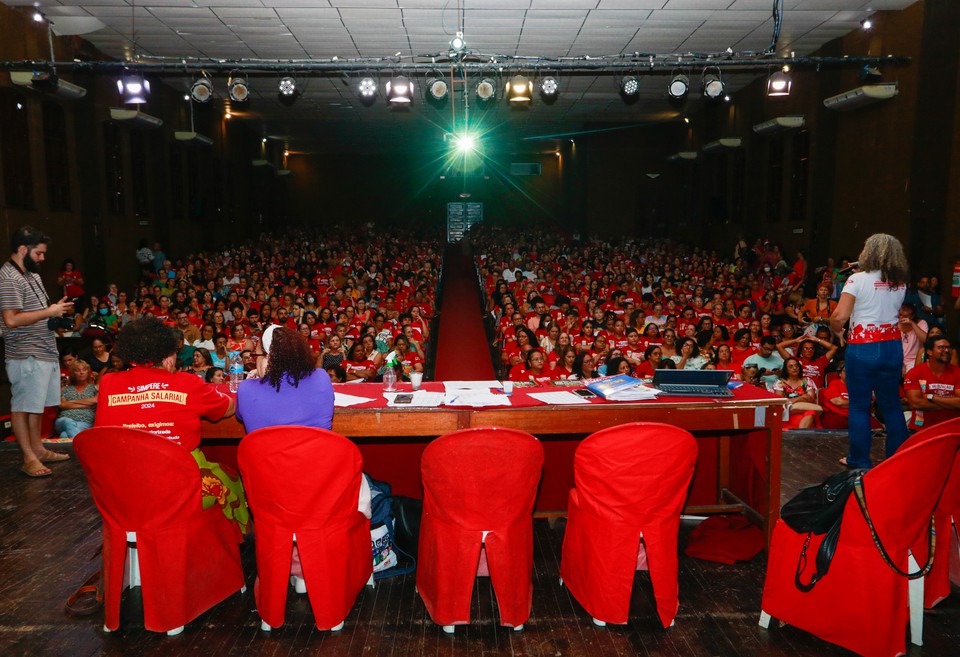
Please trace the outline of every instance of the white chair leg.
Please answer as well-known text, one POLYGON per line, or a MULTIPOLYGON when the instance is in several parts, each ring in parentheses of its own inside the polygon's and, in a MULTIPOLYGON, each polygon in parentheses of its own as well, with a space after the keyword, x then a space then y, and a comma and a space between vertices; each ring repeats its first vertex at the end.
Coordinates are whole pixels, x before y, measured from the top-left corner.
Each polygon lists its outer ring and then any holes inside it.
POLYGON ((305 594, 307 591, 305 581, 303 578, 296 576, 291 576, 291 583, 294 587, 296 593, 301 594, 305 594))
POLYGON ((180 626, 178 627, 173 629, 166 632, 166 635, 170 637, 175 636, 176 636, 182 633, 184 629, 184 626, 180 626))
MULTIPOLYGON (((924 579, 923 577, 908 581, 908 589, 910 628, 911 643, 918 646, 923 646, 923 641, 922 637, 923 631, 923 619, 924 579)), ((908 552, 908 565, 909 571, 914 572, 919 570, 919 566, 912 552, 908 552)))
POLYGON ((272 628, 266 621, 261 621, 261 630, 265 632, 269 632, 273 629, 272 628))
POLYGON ((375 582, 373 574, 371 574, 366 584, 367 587, 374 588, 375 586, 375 582))
POLYGON ((598 627, 606 627, 607 623, 594 617, 592 620, 593 624, 598 627))
POLYGON ((239 591, 241 595, 242 594, 245 594, 247 590, 247 588, 245 584, 244 584, 239 591))
POLYGON ((562 587, 564 587, 564 582, 562 577, 560 578, 559 579, 559 585, 562 587))
POLYGON ((522 624, 515 626, 513 629, 513 631, 518 632, 522 631, 524 628, 524 624, 522 624))
POLYGON ((335 626, 330 629, 331 632, 335 632, 339 631, 343 629, 345 625, 345 621, 341 621, 338 625, 335 626))
POLYGON ((765 629, 769 629, 769 624, 771 620, 771 616, 767 613, 765 611, 761 610, 759 621, 759 626, 765 629))
POLYGON ((455 626, 453 625, 443 625, 442 628, 443 632, 450 635, 454 634, 455 630, 455 626))
POLYGON ((105 625, 103 625, 102 628, 104 633, 111 633, 112 631, 105 625))

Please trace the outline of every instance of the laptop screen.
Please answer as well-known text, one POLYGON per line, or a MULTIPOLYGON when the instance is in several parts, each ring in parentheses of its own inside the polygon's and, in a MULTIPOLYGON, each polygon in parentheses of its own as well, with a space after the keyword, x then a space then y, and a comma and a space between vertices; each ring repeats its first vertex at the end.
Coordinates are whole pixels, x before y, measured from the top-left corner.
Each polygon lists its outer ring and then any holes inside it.
POLYGON ((725 387, 734 373, 728 370, 682 370, 658 369, 654 371, 653 383, 654 387, 664 384, 710 386, 725 387))

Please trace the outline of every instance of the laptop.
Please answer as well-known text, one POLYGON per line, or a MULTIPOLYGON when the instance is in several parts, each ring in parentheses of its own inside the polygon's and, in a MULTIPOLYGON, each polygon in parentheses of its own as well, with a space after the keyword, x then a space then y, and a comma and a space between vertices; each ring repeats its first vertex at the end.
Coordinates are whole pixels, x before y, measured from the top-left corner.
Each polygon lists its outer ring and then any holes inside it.
POLYGON ((678 396, 724 398, 732 397, 733 393, 727 386, 733 372, 726 370, 681 370, 659 369, 654 371, 654 375, 652 385, 667 395, 678 396))

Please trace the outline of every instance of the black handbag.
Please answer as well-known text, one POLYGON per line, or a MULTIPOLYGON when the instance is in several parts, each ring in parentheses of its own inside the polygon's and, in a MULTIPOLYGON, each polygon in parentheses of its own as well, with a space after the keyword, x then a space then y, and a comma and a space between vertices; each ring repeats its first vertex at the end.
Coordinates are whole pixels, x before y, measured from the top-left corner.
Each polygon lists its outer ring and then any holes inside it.
POLYGON ((843 510, 850 495, 854 490, 856 481, 860 479, 866 470, 850 470, 831 475, 822 484, 803 489, 781 508, 781 519, 796 532, 806 532, 807 536, 801 551, 795 577, 795 583, 798 589, 804 592, 812 590, 816 583, 826 575, 835 553, 840 533, 843 510), (826 534, 817 552, 815 572, 808 583, 803 583, 801 575, 806 568, 807 560, 806 554, 813 534, 821 535, 826 534))

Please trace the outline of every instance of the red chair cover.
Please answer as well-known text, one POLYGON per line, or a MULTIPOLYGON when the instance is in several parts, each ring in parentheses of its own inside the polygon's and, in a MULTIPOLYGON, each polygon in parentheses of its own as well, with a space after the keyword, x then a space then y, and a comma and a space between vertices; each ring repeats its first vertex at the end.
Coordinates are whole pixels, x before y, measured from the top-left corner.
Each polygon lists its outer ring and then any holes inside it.
POLYGON ((590 615, 603 622, 622 624, 627 622, 638 551, 642 534, 659 617, 664 628, 670 626, 678 610, 678 561, 677 544, 680 515, 694 471, 698 447, 690 432, 666 424, 637 422, 602 430, 585 439, 577 449, 574 462, 575 488, 570 491, 567 525, 562 549, 561 574, 564 583, 590 615))
POLYGON ((369 520, 357 509, 362 473, 362 458, 356 445, 342 436, 323 429, 292 426, 279 426, 256 430, 242 439, 238 451, 238 462, 255 522, 258 579, 255 590, 258 611, 262 619, 273 628, 283 624, 290 573, 293 538, 295 533, 308 594, 317 627, 326 631, 344 620, 373 571, 369 520))
MULTIPOLYGON (((951 593, 950 576, 950 567, 953 557, 958 551, 956 530, 952 526, 960 517, 960 452, 958 454, 934 514, 938 537, 933 568, 925 579, 924 586, 924 607, 931 608, 947 597, 951 593)), ((930 427, 916 433, 901 446, 900 450, 940 435, 960 434, 960 417, 930 427)), ((923 548, 915 546, 915 553, 923 548)))
POLYGON ((195 459, 183 448, 151 433, 117 427, 95 427, 82 432, 73 440, 76 454, 87 476, 93 498, 103 518, 103 568, 105 615, 104 625, 111 631, 119 627, 120 601, 127 548, 126 532, 136 532, 145 628, 152 631, 165 632, 182 626, 244 586, 238 543, 243 540, 236 526, 227 520, 218 506, 202 510, 200 476, 195 459))
MULTIPOLYGON (((809 592, 801 592, 794 583, 798 559, 807 534, 794 532, 781 519, 774 528, 761 608, 772 616, 811 633, 825 640, 866 656, 891 657, 905 652, 905 629, 908 618, 908 580, 895 573, 882 559, 856 501, 852 494, 844 509, 841 534, 829 573, 809 592)), ((903 447, 894 455, 863 476, 868 509, 878 534, 891 559, 903 571, 907 571, 908 549, 913 547, 916 561, 923 565, 927 561, 926 536, 931 516, 950 473, 960 442, 960 436, 948 434, 903 447)), ((802 575, 803 582, 809 580, 822 536, 814 536, 807 552, 807 569, 802 575)))
POLYGON ((543 463, 543 448, 538 440, 526 432, 500 428, 480 428, 458 431, 435 440, 424 451, 422 461, 424 504, 420 531, 417 588, 432 619, 439 625, 469 624, 470 604, 482 544, 485 546, 489 571, 498 604, 501 625, 516 627, 528 621, 532 605, 532 579, 533 557, 532 512, 543 463), (482 537, 484 531, 490 532, 484 541, 482 537))

